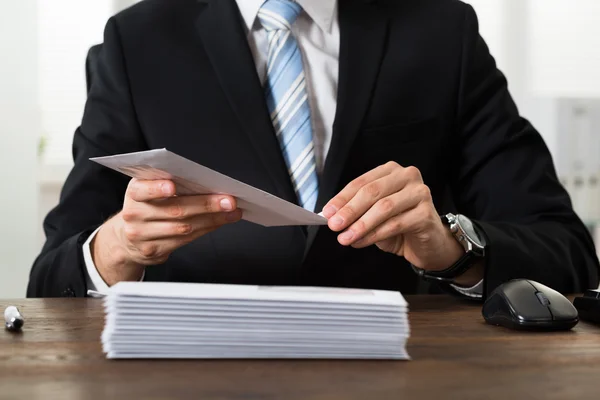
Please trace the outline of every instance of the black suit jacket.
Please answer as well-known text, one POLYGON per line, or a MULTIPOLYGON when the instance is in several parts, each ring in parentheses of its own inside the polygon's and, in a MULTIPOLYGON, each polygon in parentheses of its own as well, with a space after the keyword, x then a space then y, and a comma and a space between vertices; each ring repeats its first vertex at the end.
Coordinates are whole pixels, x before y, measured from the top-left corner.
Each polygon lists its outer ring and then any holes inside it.
MULTIPOLYGON (((474 9, 456 0, 339 0, 341 39, 338 104, 331 145, 320 184, 319 209, 348 182, 369 170, 391 160, 420 168, 440 213, 456 211, 475 219, 487 236, 490 246, 485 279, 487 292, 508 279, 523 277, 539 281, 564 292, 574 292, 598 285, 598 263, 590 235, 573 211, 568 196, 557 180, 549 152, 537 131, 520 116, 507 90, 507 85, 479 34, 474 9)), ((82 244, 93 230, 121 209, 128 178, 87 160, 93 157, 165 147, 176 153, 290 201, 297 201, 270 120, 235 0, 146 0, 109 20, 81 126, 74 135, 74 167, 63 188, 60 203, 45 219, 46 243, 31 272, 28 296, 85 296, 86 290, 82 244)), ((214 232, 174 252, 166 264, 147 269, 146 280, 255 284, 310 285, 388 289, 411 293, 428 291, 403 259, 380 251, 375 247, 359 250, 338 245, 335 234, 323 227, 319 229, 297 227, 265 228, 243 221, 214 232)))

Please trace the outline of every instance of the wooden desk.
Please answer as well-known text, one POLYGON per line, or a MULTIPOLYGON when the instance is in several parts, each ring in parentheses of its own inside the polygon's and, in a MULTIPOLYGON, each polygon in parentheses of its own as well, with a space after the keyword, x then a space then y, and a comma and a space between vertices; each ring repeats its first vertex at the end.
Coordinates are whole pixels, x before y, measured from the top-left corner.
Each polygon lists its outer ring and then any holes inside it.
POLYGON ((103 324, 102 301, 91 299, 64 299, 0 301, 1 309, 10 304, 18 305, 26 319, 25 331, 19 336, 0 330, 0 398, 41 399, 57 398, 66 399, 110 398, 147 399, 185 398, 204 399, 284 399, 288 400, 335 399, 530 399, 583 399, 595 397, 600 389, 600 327, 581 322, 572 332, 547 334, 515 332, 484 324, 479 307, 445 296, 407 296, 411 309, 410 317, 412 332, 409 348, 413 361, 187 361, 111 361, 104 359, 99 340, 103 324))

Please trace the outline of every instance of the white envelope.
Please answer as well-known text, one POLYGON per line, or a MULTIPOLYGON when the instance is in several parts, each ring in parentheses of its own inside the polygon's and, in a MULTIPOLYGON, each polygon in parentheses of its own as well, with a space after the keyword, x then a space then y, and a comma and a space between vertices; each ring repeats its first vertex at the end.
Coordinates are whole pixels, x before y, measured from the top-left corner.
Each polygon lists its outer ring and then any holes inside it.
POLYGON ((303 303, 307 305, 316 305, 320 303, 369 306, 389 306, 397 308, 406 308, 408 304, 400 292, 368 289, 358 289, 331 287, 308 287, 274 286, 220 284, 174 282, 129 282, 123 281, 116 284, 109 289, 109 296, 106 302, 110 303, 114 297, 123 303, 130 299, 137 300, 148 297, 157 303, 162 303, 164 299, 178 299, 206 301, 220 300, 229 301, 260 301, 274 303, 303 303))
POLYGON ((231 195, 238 200, 238 207, 243 210, 243 219, 264 226, 321 225, 326 225, 328 221, 324 217, 256 188, 217 172, 164 149, 159 149, 141 152, 94 158, 90 160, 134 178, 149 180, 168 179, 173 180, 176 185, 178 195, 221 194, 231 195))

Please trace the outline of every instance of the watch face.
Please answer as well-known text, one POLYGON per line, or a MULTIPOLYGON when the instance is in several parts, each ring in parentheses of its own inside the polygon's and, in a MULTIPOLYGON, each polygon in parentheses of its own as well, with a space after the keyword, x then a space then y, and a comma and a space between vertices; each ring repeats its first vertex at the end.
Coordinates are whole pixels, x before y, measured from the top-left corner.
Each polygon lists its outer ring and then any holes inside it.
POLYGON ((457 215, 457 219, 460 226, 469 238, 473 242, 482 247, 485 247, 485 242, 480 236, 470 220, 462 215, 457 215))

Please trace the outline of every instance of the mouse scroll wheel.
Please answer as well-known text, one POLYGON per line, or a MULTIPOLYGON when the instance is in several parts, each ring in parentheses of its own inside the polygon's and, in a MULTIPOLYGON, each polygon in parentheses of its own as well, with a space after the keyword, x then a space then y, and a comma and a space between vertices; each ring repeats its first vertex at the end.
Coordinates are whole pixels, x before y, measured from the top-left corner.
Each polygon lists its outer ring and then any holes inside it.
POLYGON ((546 306, 550 305, 550 300, 541 292, 536 292, 535 294, 542 305, 546 306))

